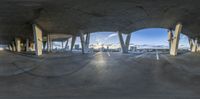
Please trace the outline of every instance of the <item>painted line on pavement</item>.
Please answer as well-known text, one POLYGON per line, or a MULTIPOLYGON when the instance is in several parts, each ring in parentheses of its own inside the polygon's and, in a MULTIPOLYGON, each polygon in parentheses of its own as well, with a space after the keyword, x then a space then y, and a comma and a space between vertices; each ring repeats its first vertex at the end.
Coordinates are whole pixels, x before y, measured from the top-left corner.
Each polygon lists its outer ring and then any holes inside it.
POLYGON ((107 55, 110 56, 110 54, 111 53, 107 52, 107 55))
POLYGON ((93 55, 94 56, 95 56, 100 52, 98 52, 93 55))
POLYGON ((147 53, 143 53, 143 54, 135 56, 135 58, 139 58, 143 56, 143 55, 147 53))
POLYGON ((157 49, 156 51, 156 59, 159 60, 160 60, 157 49))

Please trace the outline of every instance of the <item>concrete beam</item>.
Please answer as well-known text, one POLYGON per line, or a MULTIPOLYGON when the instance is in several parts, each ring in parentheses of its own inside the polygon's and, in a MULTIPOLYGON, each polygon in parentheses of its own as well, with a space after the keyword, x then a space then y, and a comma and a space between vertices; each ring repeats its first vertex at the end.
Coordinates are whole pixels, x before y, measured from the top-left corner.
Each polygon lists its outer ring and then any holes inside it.
POLYGON ((182 28, 182 24, 180 23, 179 22, 176 26, 173 39, 172 38, 171 43, 172 41, 170 51, 170 55, 175 56, 177 55, 178 47, 179 43, 180 35, 182 28))
POLYGON ((21 52, 21 42, 20 38, 15 38, 16 51, 19 52, 21 52))
POLYGON ((71 51, 72 51, 76 40, 76 36, 74 35, 72 36, 71 47, 71 51))
POLYGON ((122 51, 122 53, 128 53, 129 44, 130 44, 131 33, 127 34, 126 36, 125 43, 122 35, 122 33, 118 32, 118 35, 121 47, 122 51))
POLYGON ((43 55, 42 54, 42 48, 43 44, 42 35, 42 31, 37 25, 33 24, 33 30, 35 45, 35 52, 37 56, 43 55))
POLYGON ((83 54, 88 53, 90 52, 89 45, 90 38, 90 34, 88 33, 86 34, 86 38, 85 38, 83 33, 80 33, 80 37, 82 48, 82 52, 83 54))

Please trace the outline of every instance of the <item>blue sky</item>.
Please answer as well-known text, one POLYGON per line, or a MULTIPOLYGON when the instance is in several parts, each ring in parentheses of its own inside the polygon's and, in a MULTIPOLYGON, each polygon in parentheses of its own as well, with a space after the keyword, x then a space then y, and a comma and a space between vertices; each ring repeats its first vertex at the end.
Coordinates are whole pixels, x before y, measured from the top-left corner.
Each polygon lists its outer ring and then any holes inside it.
MULTIPOLYGON (((130 43, 136 45, 141 45, 145 44, 150 45, 163 45, 168 46, 168 31, 167 29, 157 28, 150 28, 148 29, 143 29, 138 31, 132 32, 131 40, 130 43)), ((98 43, 111 44, 115 44, 119 43, 119 39, 118 38, 117 33, 111 32, 95 32, 97 33, 92 33, 91 36, 90 42, 91 44, 98 43)), ((188 41, 188 40, 187 36, 186 36, 182 34, 181 35, 180 39, 180 43, 179 45, 189 46, 188 41)))
MULTIPOLYGON (((168 46, 168 31, 167 29, 159 28, 146 28, 148 29, 144 29, 133 32, 132 33, 130 44, 139 45, 145 45, 143 44, 150 45, 161 45, 168 46)), ((90 44, 98 44, 96 43, 105 44, 119 44, 118 34, 115 32, 94 32, 96 33, 91 33, 90 38, 90 44)), ((189 47, 188 39, 186 35, 181 34, 180 39, 179 47, 180 46, 185 47, 189 47)), ((82 45, 80 43, 80 39, 81 38, 77 37, 75 45, 76 44, 82 45)), ((69 45, 71 45, 70 43, 69 41, 69 45)))

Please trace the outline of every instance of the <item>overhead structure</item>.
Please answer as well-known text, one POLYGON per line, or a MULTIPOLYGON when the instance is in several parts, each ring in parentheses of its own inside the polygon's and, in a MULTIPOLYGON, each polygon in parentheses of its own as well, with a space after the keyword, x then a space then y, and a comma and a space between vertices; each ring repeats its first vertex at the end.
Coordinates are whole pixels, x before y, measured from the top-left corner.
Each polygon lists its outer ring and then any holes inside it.
POLYGON ((90 33, 100 31, 119 31, 125 33, 130 33, 137 30, 144 28, 158 27, 165 28, 173 28, 177 22, 181 22, 184 26, 184 28, 182 32, 190 37, 195 37, 200 36, 199 32, 200 30, 199 26, 200 20, 200 15, 199 11, 200 7, 199 4, 200 0, 185 0, 181 1, 163 0, 157 0, 153 2, 150 0, 107 0, 105 3, 100 0, 65 0, 60 0, 55 3, 55 0, 0 0, 1 13, 0 14, 1 21, 0 26, 0 40, 5 43, 9 43, 13 38, 18 37, 25 39, 28 37, 32 38, 32 23, 35 23, 41 27, 45 31, 43 34, 45 35, 49 33, 57 34, 62 33, 68 34, 75 35, 79 34, 79 31, 82 30, 86 33, 90 33), (158 4, 160 6, 154 6, 158 4))

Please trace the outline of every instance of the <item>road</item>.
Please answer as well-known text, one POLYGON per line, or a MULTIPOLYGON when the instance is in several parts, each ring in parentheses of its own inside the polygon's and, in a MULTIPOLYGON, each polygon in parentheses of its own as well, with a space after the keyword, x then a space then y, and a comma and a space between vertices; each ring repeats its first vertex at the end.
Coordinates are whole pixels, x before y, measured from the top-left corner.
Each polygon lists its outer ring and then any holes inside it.
POLYGON ((176 57, 169 56, 168 54, 156 53, 157 52, 134 54, 135 53, 125 54, 111 52, 101 52, 83 55, 79 53, 74 53, 66 52, 68 53, 47 54, 39 58, 29 55, 15 54, 4 51, 0 53, 0 99, 134 99, 183 99, 200 99, 200 90, 199 92, 200 84, 200 54, 188 53, 182 54, 176 57))

